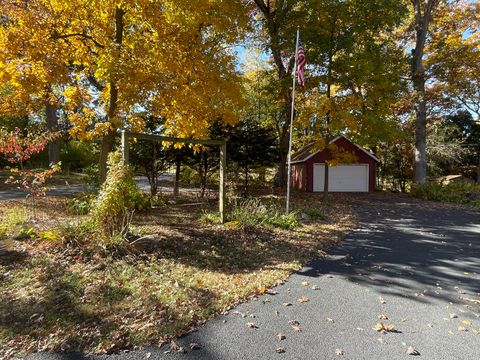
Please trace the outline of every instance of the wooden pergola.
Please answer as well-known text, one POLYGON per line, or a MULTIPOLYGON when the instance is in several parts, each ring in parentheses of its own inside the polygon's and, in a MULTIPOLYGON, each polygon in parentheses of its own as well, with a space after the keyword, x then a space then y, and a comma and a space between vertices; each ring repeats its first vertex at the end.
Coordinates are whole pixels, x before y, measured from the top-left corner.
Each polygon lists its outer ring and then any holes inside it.
POLYGON ((122 156, 125 163, 128 164, 129 160, 129 139, 132 138, 157 142, 166 142, 190 144, 195 144, 211 146, 218 146, 220 151, 220 162, 219 191, 219 211, 221 222, 224 223, 225 217, 224 205, 225 203, 225 182, 226 178, 225 174, 226 170, 226 140, 198 139, 194 139, 180 138, 156 135, 137 133, 130 132, 123 130, 121 132, 121 142, 122 156))

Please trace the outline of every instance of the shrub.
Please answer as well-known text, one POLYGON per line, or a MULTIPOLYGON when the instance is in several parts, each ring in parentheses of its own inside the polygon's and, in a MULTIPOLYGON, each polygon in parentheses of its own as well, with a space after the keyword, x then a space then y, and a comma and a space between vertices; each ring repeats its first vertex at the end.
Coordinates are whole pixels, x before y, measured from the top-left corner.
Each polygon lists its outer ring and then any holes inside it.
POLYGON ((429 182, 422 186, 413 186, 411 190, 410 194, 416 197, 429 200, 440 201, 462 204, 468 204, 480 207, 480 201, 476 200, 472 200, 468 197, 468 193, 476 192, 480 192, 480 184, 464 183, 452 183, 445 185, 429 182))
POLYGON ((283 213, 284 210, 275 203, 264 203, 257 199, 251 198, 234 204, 231 212, 229 216, 229 220, 238 222, 241 226, 248 227, 256 227, 267 226, 291 229, 299 226, 299 222, 297 218, 297 212, 292 212, 287 215, 283 213))
POLYGON ((145 197, 140 191, 134 179, 133 173, 127 164, 125 165, 119 152, 115 152, 110 154, 108 162, 108 171, 106 180, 92 206, 91 217, 100 231, 109 236, 125 233, 131 219, 131 215, 136 208, 145 206, 145 197))
POLYGON ((93 164, 89 166, 84 170, 84 171, 87 176, 86 183, 89 185, 96 187, 99 185, 99 177, 100 179, 99 173, 99 169, 98 164, 93 164))
POLYGON ((198 174, 195 170, 188 166, 184 166, 181 168, 180 175, 180 182, 184 184, 195 185, 201 184, 201 180, 198 174))
POLYGON ((62 226, 58 231, 60 237, 66 245, 71 245, 82 246, 87 243, 91 241, 91 239, 96 237, 96 224, 90 220, 73 223, 67 223, 62 226))
POLYGON ((150 205, 153 207, 160 207, 166 205, 167 201, 162 195, 157 194, 157 195, 149 197, 150 205))
POLYGON ((311 220, 318 220, 322 221, 325 220, 325 215, 320 211, 316 209, 310 208, 306 208, 302 209, 302 214, 306 214, 311 220))
POLYGON ((67 170, 78 170, 85 169, 97 162, 97 150, 94 143, 90 143, 79 141, 73 141, 73 140, 64 144, 62 148, 61 153, 62 167, 67 170))
POLYGON ((74 198, 65 200, 65 205, 68 213, 75 215, 87 215, 90 211, 92 204, 94 200, 94 195, 92 194, 85 193, 74 197, 74 198))
POLYGON ((295 228, 299 226, 299 223, 296 212, 291 212, 287 215, 288 214, 280 214, 276 213, 275 215, 271 216, 267 219, 267 224, 277 227, 287 229, 291 229, 295 228))
POLYGON ((7 235, 8 229, 6 225, 4 224, 0 224, 0 240, 4 239, 7 235))
POLYGON ((217 212, 204 211, 201 216, 200 218, 200 222, 204 224, 216 225, 221 224, 220 214, 217 212))

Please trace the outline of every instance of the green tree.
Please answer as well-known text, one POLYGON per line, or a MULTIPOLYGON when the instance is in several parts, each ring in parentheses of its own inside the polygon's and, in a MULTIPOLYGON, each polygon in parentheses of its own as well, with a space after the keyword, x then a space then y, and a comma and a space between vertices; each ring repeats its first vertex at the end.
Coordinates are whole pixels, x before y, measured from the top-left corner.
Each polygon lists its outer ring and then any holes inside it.
MULTIPOLYGON (((336 0, 321 1, 317 0, 311 2, 306 18, 308 26, 303 34, 308 50, 310 69, 309 87, 299 102, 300 116, 298 125, 307 136, 308 141, 316 141, 320 150, 325 148, 333 157, 332 164, 344 155, 329 143, 338 134, 345 133, 361 144, 374 144, 386 137, 391 136, 396 122, 391 109, 392 105, 397 99, 403 86, 401 76, 406 60, 402 53, 402 49, 396 44, 392 36, 393 31, 399 25, 406 8, 398 1, 372 1, 368 2, 353 0, 344 1, 336 0), (382 8, 382 14, 375 12, 378 7, 382 8)), ((328 175, 329 161, 325 166, 324 194, 326 200, 328 192, 328 175)))

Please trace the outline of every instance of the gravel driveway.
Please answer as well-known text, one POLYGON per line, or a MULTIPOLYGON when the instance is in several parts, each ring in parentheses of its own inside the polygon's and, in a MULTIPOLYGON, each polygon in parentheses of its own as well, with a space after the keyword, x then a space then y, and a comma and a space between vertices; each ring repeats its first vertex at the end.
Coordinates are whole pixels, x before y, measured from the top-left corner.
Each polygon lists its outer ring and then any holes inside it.
MULTIPOLYGON (((342 245, 332 250, 326 259, 319 259, 292 276, 286 283, 274 289, 278 294, 263 296, 209 322, 198 331, 178 340, 177 344, 185 349, 185 353, 169 351, 169 347, 153 348, 98 358, 111 360, 124 359, 408 359, 407 350, 411 345, 424 359, 480 359, 480 353, 480 212, 388 194, 349 195, 343 198, 358 209, 360 220, 358 228, 348 235, 342 245), (372 329, 382 321, 385 329, 395 331, 383 333, 372 329), (198 344, 199 349, 191 350, 191 343, 198 344), (286 338, 280 341, 278 333, 286 338)), ((36 354, 30 359, 83 359, 83 355, 63 354, 36 354)))

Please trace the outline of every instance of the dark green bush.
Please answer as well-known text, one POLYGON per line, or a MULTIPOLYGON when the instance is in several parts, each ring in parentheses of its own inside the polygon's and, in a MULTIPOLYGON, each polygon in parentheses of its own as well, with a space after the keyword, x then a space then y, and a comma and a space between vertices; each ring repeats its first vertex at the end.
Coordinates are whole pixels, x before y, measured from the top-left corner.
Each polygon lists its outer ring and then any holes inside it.
POLYGON ((86 169, 90 166, 97 163, 98 159, 97 150, 94 143, 90 143, 86 142, 72 140, 64 144, 61 149, 61 156, 62 166, 65 170, 72 171, 77 171, 86 169))

